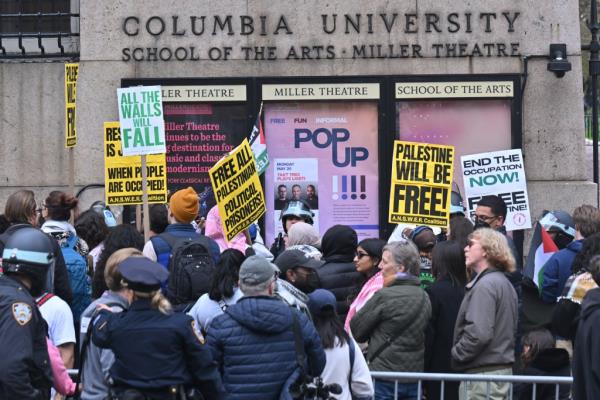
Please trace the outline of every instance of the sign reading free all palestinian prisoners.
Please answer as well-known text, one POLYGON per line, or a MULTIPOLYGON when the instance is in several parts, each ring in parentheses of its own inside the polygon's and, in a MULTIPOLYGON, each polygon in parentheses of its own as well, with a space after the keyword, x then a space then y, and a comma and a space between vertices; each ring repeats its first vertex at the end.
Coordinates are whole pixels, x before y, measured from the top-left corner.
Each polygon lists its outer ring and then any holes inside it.
POLYGON ((389 209, 389 223, 402 223, 446 227, 448 224, 453 171, 454 147, 450 146, 415 142, 395 141, 393 152, 392 175, 389 209))
POLYGON ((218 205, 226 240, 230 240, 249 226, 266 212, 266 208, 263 190, 258 175, 252 150, 246 138, 242 143, 210 169, 209 173, 214 194, 218 205))
POLYGON ((525 173, 521 149, 507 150, 469 155, 461 157, 467 210, 472 217, 478 202, 484 195, 497 195, 503 199, 507 207, 507 215, 505 221, 505 226, 508 231, 531 228, 531 221, 525 173))
MULTIPOLYGON (((118 122, 104 122, 104 131, 105 183, 106 203, 110 205, 125 205, 142 204, 142 187, 141 156, 123 156, 121 149, 121 135, 118 122)), ((149 203, 167 203, 167 189, 166 182, 167 178, 166 159, 165 154, 148 155, 146 164, 147 176, 148 198, 149 203)))
POLYGON ((117 94, 119 105, 119 118, 121 130, 123 155, 127 156, 166 153, 165 141, 165 130, 163 112, 161 86, 138 86, 134 87, 117 89, 117 94))

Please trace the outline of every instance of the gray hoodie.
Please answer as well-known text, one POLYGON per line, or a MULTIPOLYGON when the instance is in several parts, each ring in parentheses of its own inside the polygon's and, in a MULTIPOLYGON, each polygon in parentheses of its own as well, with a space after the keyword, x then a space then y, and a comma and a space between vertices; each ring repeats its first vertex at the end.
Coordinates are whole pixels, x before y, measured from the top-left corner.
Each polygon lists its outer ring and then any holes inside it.
MULTIPOLYGON (((109 370, 114 361, 114 354, 109 349, 102 349, 97 347, 91 340, 87 348, 86 358, 84 362, 82 375, 83 391, 81 395, 81 400, 104 400, 108 395, 109 386, 107 380, 109 374, 109 370)), ((114 292, 110 291, 105 291, 102 296, 90 304, 83 312, 81 318, 80 343, 84 342, 87 332, 87 328, 96 309, 96 304, 110 304, 113 312, 120 312, 127 309, 129 305, 126 299, 114 292)))

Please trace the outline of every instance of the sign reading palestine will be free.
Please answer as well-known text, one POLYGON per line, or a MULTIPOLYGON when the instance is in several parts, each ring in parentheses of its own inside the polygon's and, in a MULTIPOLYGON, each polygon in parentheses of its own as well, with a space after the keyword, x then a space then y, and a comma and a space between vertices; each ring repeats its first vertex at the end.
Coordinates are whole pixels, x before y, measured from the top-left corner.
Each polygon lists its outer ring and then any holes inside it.
POLYGON ((401 141, 394 141, 392 175, 390 196, 389 223, 402 223, 445 227, 448 225, 452 183, 454 152, 453 146, 401 141))

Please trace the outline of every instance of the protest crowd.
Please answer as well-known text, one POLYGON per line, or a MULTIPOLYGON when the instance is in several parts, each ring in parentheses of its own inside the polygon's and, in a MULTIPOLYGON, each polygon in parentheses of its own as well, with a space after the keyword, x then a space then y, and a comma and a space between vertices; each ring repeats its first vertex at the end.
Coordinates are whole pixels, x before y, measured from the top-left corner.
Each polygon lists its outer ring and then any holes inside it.
POLYGON ((500 196, 482 196, 471 219, 459 194, 453 191, 449 228, 438 232, 425 225, 395 231, 388 242, 376 237, 359 240, 351 226, 333 225, 321 236, 313 226, 311 205, 303 198, 281 196, 282 233, 273 244, 265 243, 256 222, 228 241, 217 205, 200 217, 199 195, 190 187, 171 194, 167 204, 152 204, 149 214, 151 235, 147 243, 135 226, 118 223, 101 200, 87 210, 79 210, 77 198, 56 190, 40 201, 29 190, 14 191, 3 206, 0 245, 3 274, 0 278, 0 399, 48 399, 51 395, 87 399, 395 399, 470 399, 524 399, 600 399, 599 360, 600 340, 594 334, 600 327, 600 209, 583 204, 571 210, 546 211, 539 219, 525 265, 504 225, 508 208, 500 196), (495 375, 574 376, 573 385, 537 385, 501 382, 449 382, 425 381, 422 388, 412 380, 391 381, 371 378, 370 371, 462 373, 495 375), (538 266, 543 246, 554 248, 538 266))

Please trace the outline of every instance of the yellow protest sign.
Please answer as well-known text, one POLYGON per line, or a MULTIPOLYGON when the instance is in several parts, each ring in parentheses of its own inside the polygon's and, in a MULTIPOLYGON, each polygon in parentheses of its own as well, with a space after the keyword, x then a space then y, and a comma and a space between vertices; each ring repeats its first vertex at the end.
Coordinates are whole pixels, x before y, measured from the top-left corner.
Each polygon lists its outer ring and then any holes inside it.
POLYGON ((413 142, 395 141, 394 145, 389 210, 389 223, 403 223, 444 227, 448 226, 453 172, 454 147, 450 146, 413 142))
MULTIPOLYGON (((122 156, 119 122, 104 122, 104 141, 105 183, 106 203, 112 205, 125 205, 142 204, 142 179, 141 156, 122 156)), ((165 154, 147 155, 147 175, 148 197, 149 203, 167 203, 167 188, 166 184, 167 174, 165 154)))
POLYGON ((257 172, 253 154, 247 139, 246 139, 227 156, 222 159, 214 166, 209 171, 210 178, 221 218, 226 240, 230 240, 249 226, 266 212, 266 208, 263 190, 257 172))
POLYGON ((70 148, 76 146, 77 142, 76 127, 76 84, 78 75, 79 63, 67 63, 65 66, 65 114, 66 136, 65 147, 70 148))

